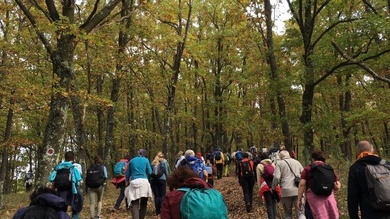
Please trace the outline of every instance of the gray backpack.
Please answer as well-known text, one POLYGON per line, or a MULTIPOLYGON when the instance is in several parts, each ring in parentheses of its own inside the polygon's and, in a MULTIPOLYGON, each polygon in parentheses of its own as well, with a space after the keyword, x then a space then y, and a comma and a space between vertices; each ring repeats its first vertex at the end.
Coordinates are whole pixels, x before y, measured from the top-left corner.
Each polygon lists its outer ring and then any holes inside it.
POLYGON ((372 165, 366 164, 365 171, 366 177, 367 179, 368 193, 366 197, 370 205, 373 209, 385 211, 390 211, 390 163, 382 159, 378 165, 372 165))

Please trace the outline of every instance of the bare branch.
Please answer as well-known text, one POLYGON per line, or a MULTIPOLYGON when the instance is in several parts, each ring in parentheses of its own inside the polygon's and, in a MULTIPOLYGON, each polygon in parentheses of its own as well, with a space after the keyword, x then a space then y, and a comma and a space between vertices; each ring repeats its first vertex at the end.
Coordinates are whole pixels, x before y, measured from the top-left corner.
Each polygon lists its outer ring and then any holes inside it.
POLYGON ((338 46, 334 40, 331 41, 333 47, 337 50, 338 53, 344 57, 347 61, 360 67, 370 74, 373 78, 390 84, 390 80, 386 78, 381 76, 368 66, 365 62, 365 61, 376 58, 386 53, 390 53, 390 49, 385 50, 373 56, 368 57, 361 60, 356 60, 351 57, 346 53, 338 46))

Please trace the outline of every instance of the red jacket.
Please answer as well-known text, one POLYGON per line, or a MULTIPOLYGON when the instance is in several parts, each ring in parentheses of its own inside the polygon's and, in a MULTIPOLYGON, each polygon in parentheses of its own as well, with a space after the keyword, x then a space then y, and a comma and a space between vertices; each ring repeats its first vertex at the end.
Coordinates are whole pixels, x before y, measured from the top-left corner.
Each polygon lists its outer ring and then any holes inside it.
MULTIPOLYGON (((180 219, 182 218, 180 212, 180 206, 181 200, 184 195, 184 192, 176 190, 175 190, 168 193, 163 201, 161 208, 160 218, 165 219, 180 219)), ((195 177, 187 180, 179 187, 192 188, 212 188, 212 186, 203 180, 197 177, 195 177)))

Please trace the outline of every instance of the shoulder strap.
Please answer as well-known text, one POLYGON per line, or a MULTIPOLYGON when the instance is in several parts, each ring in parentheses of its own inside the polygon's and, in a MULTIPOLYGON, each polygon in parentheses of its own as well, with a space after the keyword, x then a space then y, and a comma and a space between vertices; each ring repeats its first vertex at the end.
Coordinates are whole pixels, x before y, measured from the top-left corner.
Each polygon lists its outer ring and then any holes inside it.
POLYGON ((292 169, 289 163, 285 160, 284 160, 287 164, 290 170, 296 178, 297 175, 292 171, 292 169))
POLYGON ((190 188, 186 187, 182 187, 176 190, 180 191, 187 192, 191 190, 190 188))

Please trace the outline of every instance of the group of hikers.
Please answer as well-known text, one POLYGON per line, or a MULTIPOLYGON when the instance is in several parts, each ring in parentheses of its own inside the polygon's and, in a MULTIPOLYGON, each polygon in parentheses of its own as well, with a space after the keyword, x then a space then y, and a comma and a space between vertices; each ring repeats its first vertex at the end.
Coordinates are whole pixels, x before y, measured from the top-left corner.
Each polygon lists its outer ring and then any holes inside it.
MULTIPOLYGON (((326 163, 326 155, 321 151, 314 151, 311 155, 311 163, 305 167, 295 158, 295 153, 283 149, 273 150, 264 149, 259 153, 256 147, 251 147, 246 153, 241 149, 231 154, 223 153, 219 147, 203 157, 201 153, 192 150, 180 151, 171 168, 162 151, 158 152, 152 160, 148 160, 148 152, 144 149, 139 149, 136 156, 126 155, 115 164, 111 182, 120 192, 111 210, 112 213, 120 211, 121 204, 125 199, 125 211, 130 211, 133 219, 145 219, 148 200, 154 200, 155 215, 163 219, 199 218, 228 219, 228 210, 222 194, 214 186, 217 180, 229 175, 229 164, 233 164, 238 183, 241 188, 246 212, 252 212, 254 188, 257 185, 269 219, 281 218, 318 219, 336 219, 340 217, 336 199, 334 193, 342 187, 338 176, 330 165, 326 163), (283 213, 278 213, 279 202, 283 213)), ((45 216, 55 214, 56 218, 79 218, 84 202, 80 186, 83 179, 90 202, 90 218, 96 219, 102 217, 102 203, 104 190, 108 176, 106 168, 98 156, 94 158, 94 163, 87 170, 84 180, 81 172, 74 164, 74 153, 68 150, 65 154, 65 160, 56 166, 48 178, 50 186, 40 186, 31 193, 29 206, 18 210, 13 218, 25 218, 29 215, 41 215, 35 218, 49 218, 45 216), (72 212, 71 217, 67 214, 69 208, 72 212)), ((374 151, 373 145, 368 141, 360 141, 356 146, 357 161, 349 168, 348 179, 348 212, 351 219, 390 218, 390 163, 380 158, 374 151)))

